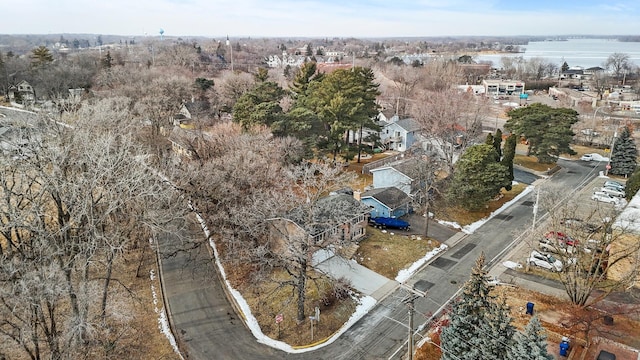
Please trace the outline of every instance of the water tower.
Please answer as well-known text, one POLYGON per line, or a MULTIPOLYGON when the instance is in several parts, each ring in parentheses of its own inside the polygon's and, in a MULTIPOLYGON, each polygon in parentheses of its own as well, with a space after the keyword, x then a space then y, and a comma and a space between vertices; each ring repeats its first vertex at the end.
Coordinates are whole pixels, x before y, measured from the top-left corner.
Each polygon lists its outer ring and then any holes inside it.
POLYGON ((164 31, 161 27, 159 31, 160 37, 160 39, 163 40, 163 37, 164 31))

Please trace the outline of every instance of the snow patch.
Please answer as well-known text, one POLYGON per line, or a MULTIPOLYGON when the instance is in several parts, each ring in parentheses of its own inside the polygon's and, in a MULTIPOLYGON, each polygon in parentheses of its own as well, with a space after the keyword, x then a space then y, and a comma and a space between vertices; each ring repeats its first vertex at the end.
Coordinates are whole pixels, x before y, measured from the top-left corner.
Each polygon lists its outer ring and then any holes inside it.
POLYGON ((429 260, 431 259, 448 248, 447 244, 441 244, 440 246, 434 249, 429 252, 422 258, 414 262, 409 268, 403 269, 399 271, 397 276, 396 276, 395 280, 401 283, 406 281, 423 265, 429 260))
POLYGON ((253 315, 248 304, 240 292, 233 288, 227 278, 223 267, 219 260, 218 252, 215 243, 210 237, 210 232, 204 220, 198 212, 190 205, 206 236, 209 240, 209 244, 213 249, 215 257, 215 262, 227 288, 240 309, 241 315, 245 320, 246 324, 258 342, 289 353, 301 353, 315 350, 330 344, 336 340, 347 330, 371 310, 376 305, 376 300, 370 296, 365 296, 361 298, 354 312, 349 319, 331 338, 321 344, 312 347, 295 349, 287 343, 273 339, 267 336, 262 332, 257 320, 253 315))
POLYGON ((511 261, 506 261, 501 264, 507 268, 512 269, 517 269, 522 268, 522 265, 518 263, 511 261))
MULTIPOLYGON (((158 309, 158 298, 154 284, 152 282, 151 286, 152 297, 152 301, 154 306, 154 312, 159 315, 158 322, 158 326, 160 330, 167 338, 175 353, 178 355, 180 359, 184 359, 178 347, 175 339, 171 331, 164 306, 158 309)), ((150 269, 150 280, 153 282, 156 279, 154 269, 150 269)))

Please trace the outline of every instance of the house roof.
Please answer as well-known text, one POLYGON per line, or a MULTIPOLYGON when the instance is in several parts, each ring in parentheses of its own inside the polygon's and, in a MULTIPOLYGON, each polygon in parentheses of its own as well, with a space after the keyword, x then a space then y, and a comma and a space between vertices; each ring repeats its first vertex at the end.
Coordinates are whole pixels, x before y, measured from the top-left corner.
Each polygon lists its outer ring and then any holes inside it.
POLYGON ((293 221, 305 230, 309 234, 313 236, 338 225, 343 224, 358 216, 368 213, 370 211, 369 207, 359 202, 352 196, 344 194, 336 194, 319 199, 316 203, 309 206, 300 206, 291 211, 286 217, 293 221))
POLYGON ((384 205, 390 208, 390 209, 394 209, 406 204, 412 200, 406 193, 395 187, 387 187, 383 188, 373 189, 368 191, 362 194, 362 198, 371 197, 375 199, 384 205))
POLYGON ((371 169, 371 172, 379 171, 383 169, 393 168, 395 170, 405 175, 411 179, 416 179, 419 175, 419 171, 418 160, 414 158, 409 159, 403 159, 392 163, 386 164, 377 168, 371 169))
POLYGON ((421 126, 420 125, 417 121, 412 118, 406 118, 396 121, 395 124, 396 124, 405 130, 409 132, 414 132, 420 130, 421 126))

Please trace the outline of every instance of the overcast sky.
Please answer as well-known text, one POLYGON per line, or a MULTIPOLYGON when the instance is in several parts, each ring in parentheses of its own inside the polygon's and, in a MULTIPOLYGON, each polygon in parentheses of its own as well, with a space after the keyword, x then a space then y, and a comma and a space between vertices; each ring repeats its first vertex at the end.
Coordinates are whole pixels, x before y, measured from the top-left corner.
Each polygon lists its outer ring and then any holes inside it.
POLYGON ((61 0, 0 0, 0 34, 15 34, 84 33, 124 35, 156 35, 163 28, 166 36, 200 36, 263 37, 364 37, 490 35, 567 35, 571 34, 640 35, 640 0, 603 1, 595 0, 326 0, 61 0))

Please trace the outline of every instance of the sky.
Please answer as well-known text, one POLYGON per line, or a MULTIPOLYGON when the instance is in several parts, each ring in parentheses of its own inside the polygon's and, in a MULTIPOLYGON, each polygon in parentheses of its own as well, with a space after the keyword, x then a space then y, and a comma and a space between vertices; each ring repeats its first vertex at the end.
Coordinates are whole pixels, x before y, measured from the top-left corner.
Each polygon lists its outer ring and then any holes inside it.
POLYGON ((141 36, 158 36, 161 28, 165 36, 254 37, 413 37, 477 35, 482 36, 535 35, 640 35, 640 0, 594 0, 350 0, 80 0, 0 0, 0 34, 44 34, 73 33, 141 36))

